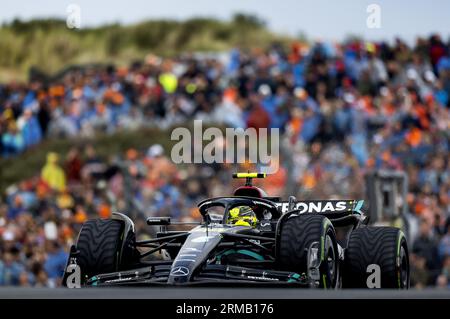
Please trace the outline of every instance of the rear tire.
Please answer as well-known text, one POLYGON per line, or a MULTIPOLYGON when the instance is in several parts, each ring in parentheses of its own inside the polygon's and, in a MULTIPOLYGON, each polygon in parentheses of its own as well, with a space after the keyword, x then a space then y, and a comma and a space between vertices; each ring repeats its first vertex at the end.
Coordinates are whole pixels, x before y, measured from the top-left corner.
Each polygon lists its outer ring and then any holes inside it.
POLYGON ((123 227, 123 222, 112 219, 99 219, 95 220, 90 220, 84 223, 80 231, 76 247, 78 251, 77 262, 79 266, 84 280, 101 273, 107 273, 117 271, 123 269, 124 263, 119 261, 121 256, 128 256, 133 253, 129 251, 135 240, 134 233, 129 232, 125 238, 126 242, 124 248, 124 252, 121 252, 122 242, 124 240, 123 227))
POLYGON ((368 278, 375 271, 367 267, 373 264, 380 266, 380 288, 389 288, 408 289, 410 276, 408 249, 406 239, 403 233, 400 229, 392 227, 364 227, 354 230, 351 234, 345 256, 345 272, 343 278, 343 286, 346 288, 368 288, 368 281, 373 283, 377 281, 368 278))
POLYGON ((312 243, 317 242, 320 261, 319 269, 320 271, 320 282, 319 287, 326 288, 336 288, 339 282, 339 257, 335 231, 329 219, 321 215, 311 214, 301 214, 299 215, 294 215, 285 220, 281 226, 279 249, 278 252, 278 262, 283 269, 303 274, 307 274, 308 270, 308 250, 312 243))

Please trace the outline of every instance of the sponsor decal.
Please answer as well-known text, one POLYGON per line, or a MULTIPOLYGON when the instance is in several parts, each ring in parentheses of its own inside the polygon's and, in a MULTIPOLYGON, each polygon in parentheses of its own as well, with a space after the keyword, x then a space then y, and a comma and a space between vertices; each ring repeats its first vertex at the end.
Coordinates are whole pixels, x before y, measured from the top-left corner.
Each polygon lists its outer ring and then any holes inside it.
MULTIPOLYGON (((295 203, 294 209, 299 211, 299 213, 318 213, 333 212, 337 212, 348 211, 353 210, 353 205, 354 201, 309 201, 307 202, 299 202, 295 203)), ((281 207, 281 211, 284 213, 288 212, 289 208, 289 202, 281 202, 276 204, 277 207, 281 207)))
POLYGON ((262 227, 266 227, 271 225, 270 221, 265 221, 267 222, 263 221, 260 223, 261 228, 262 227))
POLYGON ((248 279, 258 280, 273 281, 279 281, 279 279, 275 278, 266 277, 262 276, 247 276, 248 279))
POLYGON ((110 283, 119 282, 131 280, 134 278, 132 277, 127 277, 121 278, 121 277, 119 278, 105 281, 105 283, 110 283))
POLYGON ((207 242, 214 237, 206 236, 201 236, 196 238, 195 238, 191 240, 192 242, 197 243, 202 243, 207 242))
POLYGON ((189 269, 186 267, 182 266, 178 266, 173 268, 172 269, 170 275, 175 276, 187 276, 189 273, 189 269))

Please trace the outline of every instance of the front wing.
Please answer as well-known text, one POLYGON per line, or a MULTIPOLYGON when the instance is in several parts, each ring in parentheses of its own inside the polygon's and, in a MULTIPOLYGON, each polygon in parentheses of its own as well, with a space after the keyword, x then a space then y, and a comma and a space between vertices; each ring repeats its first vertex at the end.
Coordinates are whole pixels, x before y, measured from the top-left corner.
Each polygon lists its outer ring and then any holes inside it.
MULTIPOLYGON (((210 284, 231 284, 235 285, 244 284, 278 284, 308 287, 314 286, 314 281, 309 278, 306 274, 300 274, 292 272, 273 270, 265 270, 245 267, 226 265, 208 265, 203 268, 203 270, 193 277, 192 281, 177 285, 210 284)), ((171 265, 152 265, 137 269, 97 275, 89 278, 86 284, 90 286, 134 285, 153 285, 166 285, 171 269, 171 265)))

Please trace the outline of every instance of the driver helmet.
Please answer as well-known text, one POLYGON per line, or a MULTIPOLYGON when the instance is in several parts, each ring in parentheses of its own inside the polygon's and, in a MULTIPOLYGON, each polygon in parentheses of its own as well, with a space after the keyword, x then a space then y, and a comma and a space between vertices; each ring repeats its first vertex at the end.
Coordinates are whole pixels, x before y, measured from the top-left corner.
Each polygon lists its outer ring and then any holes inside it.
POLYGON ((248 226, 255 227, 258 221, 255 213, 251 207, 247 206, 239 206, 232 208, 229 212, 228 220, 227 224, 233 224, 237 226, 248 226))

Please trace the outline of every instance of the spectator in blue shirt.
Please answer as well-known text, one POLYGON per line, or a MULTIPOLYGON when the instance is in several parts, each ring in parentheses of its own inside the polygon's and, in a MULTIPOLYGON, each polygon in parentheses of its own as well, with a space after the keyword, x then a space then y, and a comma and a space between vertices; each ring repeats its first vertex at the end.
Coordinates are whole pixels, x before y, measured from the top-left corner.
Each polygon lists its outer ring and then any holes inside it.
POLYGON ((48 253, 47 258, 44 264, 44 268, 47 274, 49 279, 55 280, 62 277, 67 261, 68 255, 60 246, 57 241, 48 241, 47 244, 48 249, 48 253))

